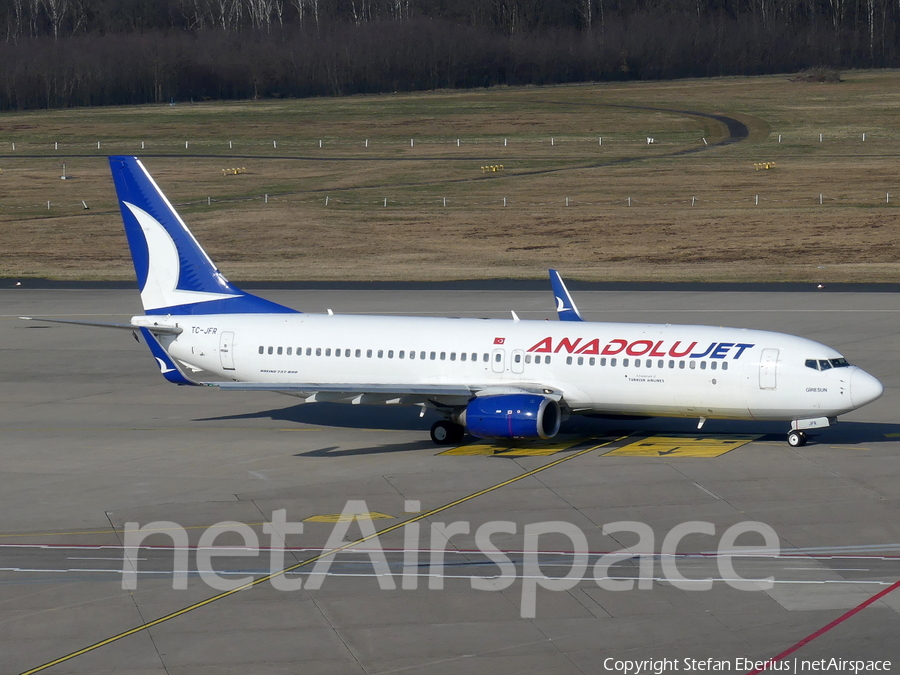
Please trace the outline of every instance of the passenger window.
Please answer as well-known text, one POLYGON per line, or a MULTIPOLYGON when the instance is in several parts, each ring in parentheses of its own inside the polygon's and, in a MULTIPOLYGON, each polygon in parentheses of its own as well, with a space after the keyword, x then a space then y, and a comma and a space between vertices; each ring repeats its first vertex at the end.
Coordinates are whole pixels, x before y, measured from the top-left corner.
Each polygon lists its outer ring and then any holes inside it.
MULTIPOLYGON (((641 365, 641 360, 639 359, 635 359, 634 363, 635 367, 640 367, 641 365)), ((624 364, 627 365, 627 364, 628 363, 624 364)))
POLYGON ((577 362, 578 366, 583 365, 584 361, 584 358, 582 357, 578 357, 577 362))
POLYGON ((361 356, 361 351, 360 349, 356 349, 355 352, 355 356, 356 358, 360 358, 361 356))
POLYGON ((378 358, 383 358, 384 352, 383 350, 378 350, 377 355, 378 358))
POLYGON ((316 356, 321 356, 322 354, 322 349, 320 348, 316 348, 315 353, 316 356))
POLYGON ((706 369, 706 365, 707 365, 705 361, 701 361, 700 364, 700 369, 702 370, 706 369))
POLYGON ((615 358, 611 358, 610 361, 610 365, 611 367, 615 367, 617 364, 617 359, 615 358))
MULTIPOLYGON (((522 357, 520 354, 516 354, 515 353, 514 358, 515 363, 521 363, 522 361, 522 357)), ((452 356, 454 355, 451 355, 451 359, 452 361, 452 356)))
POLYGON ((286 355, 291 355, 292 353, 292 348, 290 347, 289 346, 286 350, 286 355))
POLYGON ((267 352, 269 355, 273 354, 274 350, 275 349, 271 346, 269 346, 267 350, 267 352))
POLYGON ((691 369, 695 369, 696 367, 696 362, 694 361, 690 361, 689 364, 689 368, 691 369))
POLYGON ((541 357, 540 355, 536 355, 534 359, 535 364, 540 364, 541 362, 541 357))
POLYGON ((349 358, 351 353, 350 349, 346 349, 344 353, 345 358, 349 358))
POLYGON ((455 352, 451 352, 450 355, 450 359, 451 361, 455 361, 456 359, 456 354, 455 352))
POLYGON ((663 360, 659 360, 658 363, 658 368, 662 369, 664 366, 665 365, 663 360))
POLYGON ((326 357, 331 356, 331 348, 326 348, 325 353, 325 355, 326 357))
POLYGON ((467 359, 467 353, 464 353, 464 352, 460 354, 460 360, 462 361, 466 361, 467 359))
POLYGON ((373 354, 373 350, 369 349, 368 349, 366 353, 367 358, 372 358, 373 354))
POLYGON ((716 370, 717 368, 717 362, 713 361, 710 363, 710 367, 712 370, 716 370))
POLYGON ((309 356, 312 354, 312 348, 306 348, 306 355, 309 356))
POLYGON ((471 360, 473 361, 477 361, 477 353, 472 353, 471 356, 471 360))
POLYGON ((680 362, 679 360, 679 369, 684 369, 685 367, 685 361, 681 360, 680 362))
POLYGON ((340 357, 341 355, 341 349, 335 349, 335 357, 340 357))
POLYGON ((567 365, 571 365, 573 361, 573 358, 570 356, 569 355, 566 359, 566 361, 567 365))
POLYGON ((623 363, 623 367, 628 367, 629 365, 629 359, 625 358, 622 362, 623 363))
POLYGON ((440 360, 446 360, 446 352, 441 352, 440 355, 440 360))
POLYGON ((483 356, 483 360, 484 362, 488 362, 489 360, 489 355, 488 353, 484 353, 483 356))
POLYGON ((728 370, 728 362, 722 362, 722 370, 728 370))
POLYGON ((497 353, 495 356, 495 362, 499 362, 498 363, 502 361, 502 355, 501 353, 497 353))
POLYGON ((416 358, 416 352, 411 350, 409 354, 409 358, 413 360, 416 358))
POLYGON ((594 366, 596 361, 594 357, 590 357, 589 361, 589 365, 592 366, 594 366))
POLYGON ((607 361, 605 357, 602 357, 600 360, 600 365, 601 367, 605 367, 607 365, 607 361))
POLYGON ((388 350, 388 354, 387 355, 389 359, 392 359, 394 356, 394 351, 392 350, 388 350))
POLYGON ((259 354, 264 354, 264 346, 260 346, 259 349, 259 354))
POLYGON ((432 352, 434 351, 430 352, 430 360, 435 360, 436 358, 436 352, 432 352))
POLYGON ((297 347, 299 348, 296 348, 296 355, 298 356, 302 356, 303 354, 303 350, 301 347, 297 347))
POLYGON ((807 359, 805 362, 806 367, 816 370, 818 370, 818 364, 817 360, 813 359, 807 359))
POLYGON ((401 349, 398 355, 400 359, 404 359, 405 357, 405 351, 401 349))
POLYGON ((670 360, 668 366, 670 369, 674 369, 675 365, 675 361, 674 360, 670 360))
POLYGON ((544 362, 545 364, 549 364, 551 362, 551 358, 548 354, 547 356, 545 356, 544 362))

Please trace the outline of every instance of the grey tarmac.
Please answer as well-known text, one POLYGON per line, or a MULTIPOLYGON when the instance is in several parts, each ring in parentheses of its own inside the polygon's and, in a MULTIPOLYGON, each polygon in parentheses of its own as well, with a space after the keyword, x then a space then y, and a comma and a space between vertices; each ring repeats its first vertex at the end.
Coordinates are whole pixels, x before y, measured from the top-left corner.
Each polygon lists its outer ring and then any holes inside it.
MULTIPOLYGON (((268 547, 262 526, 280 508, 291 522, 340 513, 348 499, 364 500, 378 530, 404 522, 406 500, 418 501, 426 513, 570 455, 571 459, 422 519, 420 539, 410 548, 400 527, 378 539, 398 588, 383 591, 367 554, 339 552, 318 590, 278 591, 267 581, 48 667, 49 673, 491 673, 608 673, 604 659, 768 659, 790 648, 900 579, 900 435, 896 399, 900 382, 900 296, 894 293, 836 292, 813 293, 582 291, 575 298, 587 320, 709 324, 761 328, 797 334, 831 345, 886 384, 883 399, 847 416, 802 448, 788 448, 783 423, 707 422, 701 435, 750 434, 755 440, 716 457, 624 456, 604 454, 648 435, 697 433, 695 420, 570 420, 561 432, 570 445, 555 454, 444 454, 427 439, 432 417, 405 408, 310 404, 274 394, 230 393, 169 385, 160 377, 151 355, 126 332, 20 321, 21 315, 119 322, 141 312, 137 292, 122 289, 0 289, 0 673, 24 672, 219 594, 192 574, 186 590, 173 590, 171 540, 161 533, 148 538, 136 589, 122 590, 122 548, 124 523, 173 522, 186 529, 192 548, 209 527, 226 520, 248 524, 268 547), (717 536, 691 535, 683 540, 676 563, 686 578, 715 578, 711 591, 682 590, 665 579, 657 555, 649 589, 613 592, 586 578, 569 591, 538 591, 536 618, 520 618, 523 556, 510 553, 519 578, 505 591, 473 590, 470 579, 498 571, 465 534, 448 543, 442 590, 430 589, 430 523, 513 521, 519 534, 492 539, 502 550, 521 551, 523 526, 544 521, 568 521, 586 534, 593 562, 601 555, 635 543, 625 535, 603 535, 602 525, 625 520, 647 523, 659 542, 676 524, 696 520, 714 523, 717 536), (770 590, 740 591, 723 582, 715 552, 717 539, 731 524, 760 520, 778 532, 783 556, 734 560, 736 571, 749 578, 775 577, 770 590), (404 572, 417 588, 400 588, 404 572)), ((553 320, 553 299, 547 291, 298 289, 261 291, 261 295, 304 311, 459 316, 553 320)), ((900 590, 886 595, 799 648, 790 658, 888 659, 900 663, 900 590)), ((319 554, 335 524, 307 520, 303 534, 288 540, 288 565, 319 554)), ((562 538, 547 537, 540 560, 544 576, 563 577, 573 561, 562 538)), ((257 558, 222 557, 217 568, 224 576, 265 575, 269 566, 267 549, 257 558)), ((636 559, 611 567, 618 579, 641 577, 636 559)), ((308 580, 312 566, 301 566, 287 577, 308 580)), ((215 543, 234 546, 241 540, 226 532, 215 543)))

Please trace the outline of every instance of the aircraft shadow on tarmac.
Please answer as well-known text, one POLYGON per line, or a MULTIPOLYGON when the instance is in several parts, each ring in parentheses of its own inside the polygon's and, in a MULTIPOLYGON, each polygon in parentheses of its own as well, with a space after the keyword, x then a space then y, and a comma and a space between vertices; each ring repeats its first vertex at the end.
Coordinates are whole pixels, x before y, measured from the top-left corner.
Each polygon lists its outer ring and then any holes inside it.
POLYGON ((309 403, 249 413, 205 418, 197 421, 212 421, 254 419, 270 419, 274 421, 332 427, 389 430, 422 430, 427 432, 438 416, 432 412, 426 412, 426 416, 419 418, 419 407, 393 406, 357 406, 334 403, 309 403))
POLYGON ((398 452, 435 449, 437 447, 428 439, 415 442, 382 445, 371 447, 364 447, 341 449, 337 446, 332 446, 304 452, 296 453, 294 457, 340 457, 355 456, 373 454, 381 454, 398 452))
MULTIPOLYGON (((427 411, 424 417, 419 417, 419 407, 383 406, 354 406, 336 403, 311 403, 234 415, 203 418, 197 421, 212 421, 254 419, 270 419, 277 422, 354 429, 367 429, 427 432, 439 417, 432 411, 427 411)), ((789 426, 786 422, 718 420, 710 420, 700 432, 696 427, 696 420, 675 418, 617 419, 573 417, 562 425, 560 433, 589 436, 600 436, 614 432, 633 433, 637 435, 671 433, 704 435, 735 434, 759 434, 769 441, 784 441, 789 426)), ((849 447, 900 441, 900 424, 847 421, 821 431, 810 433, 810 445, 845 445, 849 447)), ((334 448, 322 448, 297 456, 340 456, 344 455, 410 451, 435 446, 426 438, 421 442, 387 444, 375 447, 341 450, 334 448)))

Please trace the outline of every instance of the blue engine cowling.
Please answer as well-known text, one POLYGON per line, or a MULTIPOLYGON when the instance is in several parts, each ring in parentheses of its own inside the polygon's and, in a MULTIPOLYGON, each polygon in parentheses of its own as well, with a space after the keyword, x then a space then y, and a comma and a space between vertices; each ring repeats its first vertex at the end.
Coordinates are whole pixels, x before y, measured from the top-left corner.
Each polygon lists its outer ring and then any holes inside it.
POLYGON ((506 394, 478 397, 470 401, 460 420, 471 434, 478 437, 499 439, 532 438, 549 439, 556 435, 560 427, 561 413, 559 403, 551 398, 534 394, 506 394))

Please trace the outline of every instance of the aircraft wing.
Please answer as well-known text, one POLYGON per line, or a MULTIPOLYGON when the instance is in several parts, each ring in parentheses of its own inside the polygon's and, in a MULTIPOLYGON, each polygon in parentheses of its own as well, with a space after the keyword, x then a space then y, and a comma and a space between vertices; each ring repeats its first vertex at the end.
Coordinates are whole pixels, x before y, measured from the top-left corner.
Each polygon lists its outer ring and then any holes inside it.
POLYGON ((507 386, 482 385, 426 384, 342 383, 333 384, 309 383, 218 382, 202 382, 204 386, 216 387, 224 391, 268 391, 287 394, 305 398, 307 402, 321 402, 326 401, 374 404, 383 403, 398 403, 409 404, 432 402, 442 405, 464 405, 475 396, 514 393, 536 393, 558 400, 562 398, 562 392, 536 383, 512 383, 507 386))

